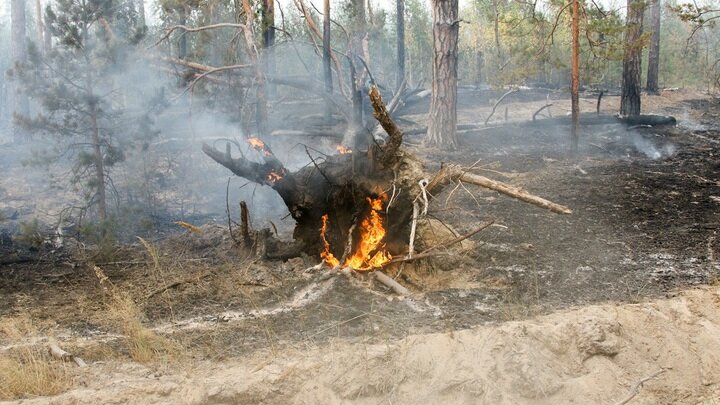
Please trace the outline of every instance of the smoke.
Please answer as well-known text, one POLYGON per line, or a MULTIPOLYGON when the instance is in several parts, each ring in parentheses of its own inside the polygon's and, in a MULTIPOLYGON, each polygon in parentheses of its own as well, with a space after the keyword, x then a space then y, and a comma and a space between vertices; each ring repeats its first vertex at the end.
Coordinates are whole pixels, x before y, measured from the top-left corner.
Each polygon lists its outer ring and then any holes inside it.
POLYGON ((670 143, 666 143, 661 145, 657 145, 648 139, 639 134, 632 134, 632 143, 636 150, 646 156, 647 158, 655 160, 659 159, 668 158, 674 156, 677 150, 676 146, 670 143))

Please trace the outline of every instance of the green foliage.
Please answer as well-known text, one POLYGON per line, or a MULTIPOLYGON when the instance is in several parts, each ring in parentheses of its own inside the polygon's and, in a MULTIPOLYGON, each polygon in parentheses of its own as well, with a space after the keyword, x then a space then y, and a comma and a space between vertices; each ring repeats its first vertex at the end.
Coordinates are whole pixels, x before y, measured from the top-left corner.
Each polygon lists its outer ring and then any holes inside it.
POLYGON ((139 57, 137 46, 148 28, 139 24, 139 18, 132 0, 58 0, 45 8, 45 20, 55 45, 46 55, 31 44, 29 48, 29 63, 17 71, 25 90, 43 107, 36 115, 15 117, 18 124, 33 132, 42 134, 53 140, 56 147, 56 158, 71 159, 73 168, 69 181, 80 188, 89 204, 97 203, 101 197, 99 192, 109 180, 114 167, 124 162, 131 151, 141 148, 158 133, 153 130, 153 116, 165 107, 162 90, 146 84, 148 74, 137 67, 139 57))

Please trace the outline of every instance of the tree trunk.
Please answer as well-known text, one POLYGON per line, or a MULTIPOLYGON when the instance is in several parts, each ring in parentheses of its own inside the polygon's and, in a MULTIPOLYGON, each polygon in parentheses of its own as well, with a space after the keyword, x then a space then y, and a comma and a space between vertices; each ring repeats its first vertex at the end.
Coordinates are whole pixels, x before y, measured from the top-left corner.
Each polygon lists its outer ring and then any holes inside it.
POLYGON ((641 63, 642 45, 641 41, 644 7, 643 2, 639 0, 627 0, 627 15, 625 37, 625 46, 623 62, 623 75, 620 114, 624 116, 638 115, 641 111, 641 63))
MULTIPOLYGON (((361 58, 364 58, 364 44, 367 34, 366 29, 365 4, 365 0, 351 0, 351 4, 350 16, 353 22, 353 29, 349 53, 350 62, 352 93, 352 118, 342 142, 343 145, 348 146, 354 151, 365 150, 369 144, 368 137, 364 134, 363 91, 367 75, 366 70, 361 58)), ((364 63, 369 63, 366 59, 364 63)))
POLYGON ((660 44, 661 9, 661 0, 654 0, 652 4, 651 13, 651 26, 652 34, 650 47, 649 51, 646 90, 650 93, 657 94, 659 90, 658 80, 659 68, 660 44))
POLYGON ((99 219, 104 222, 107 218, 106 194, 105 181, 105 176, 103 156, 101 146, 101 142, 97 117, 98 113, 96 104, 93 100, 89 106, 90 110, 92 144, 94 155, 95 174, 97 186, 98 212, 99 219))
POLYGON ((433 0, 433 47, 434 51, 433 64, 432 98, 429 113, 429 127, 425 142, 428 146, 438 146, 445 149, 455 149, 458 144, 456 129, 457 123, 457 77, 459 24, 458 15, 458 0, 433 0))
POLYGON ((138 22, 140 27, 142 27, 146 26, 145 4, 145 0, 137 0, 137 9, 139 20, 138 22))
MULTIPOLYGON (((178 51, 178 58, 184 60, 186 59, 187 55, 187 37, 186 33, 182 33, 179 38, 178 51)), ((178 10, 179 16, 179 24, 183 26, 187 24, 187 7, 181 5, 178 10)))
POLYGON ((396 82, 396 90, 400 90, 402 83, 405 79, 405 20, 404 16, 405 12, 405 0, 396 0, 396 9, 397 17, 396 15, 397 27, 397 64, 398 68, 396 82))
POLYGON ((576 153, 578 149, 579 127, 579 118, 580 114, 579 101, 579 0, 572 0, 572 24, 571 28, 572 34, 572 58, 571 89, 571 111, 573 124, 571 130, 571 144, 572 152, 576 153))
MULTIPOLYGON (((25 0, 11 0, 11 62, 13 70, 16 70, 20 65, 25 63, 27 58, 26 37, 26 23, 25 0)), ((16 78, 11 84, 9 101, 11 106, 11 111, 13 115, 27 116, 29 113, 29 101, 27 95, 22 93, 20 84, 16 73, 16 78)), ((16 143, 25 141, 27 134, 17 125, 12 125, 13 139, 16 143)))
MULTIPOLYGON (((262 35, 264 54, 264 61, 265 73, 268 75, 274 75, 276 69, 274 54, 275 35, 274 0, 263 0, 262 15, 262 35)), ((269 97, 272 97, 274 90, 272 85, 267 85, 267 93, 269 97)))
POLYGON ((41 0, 36 0, 36 34, 37 36, 36 43, 38 51, 42 53, 44 44, 44 27, 42 13, 42 7, 41 0))
MULTIPOLYGON (((324 0, 323 6, 323 65, 324 77, 325 91, 329 96, 333 91, 333 86, 331 62, 331 31, 330 8, 330 0, 324 0)), ((332 104, 328 97, 326 104, 326 118, 330 119, 332 108, 332 104)))
POLYGON ((256 103, 256 116, 257 134, 261 137, 268 135, 268 116, 266 86, 266 77, 259 63, 259 57, 257 49, 255 46, 255 38, 252 30, 253 22, 253 13, 250 5, 249 0, 242 0, 243 12, 245 16, 245 26, 241 29, 244 35, 246 50, 251 62, 255 67, 256 103))

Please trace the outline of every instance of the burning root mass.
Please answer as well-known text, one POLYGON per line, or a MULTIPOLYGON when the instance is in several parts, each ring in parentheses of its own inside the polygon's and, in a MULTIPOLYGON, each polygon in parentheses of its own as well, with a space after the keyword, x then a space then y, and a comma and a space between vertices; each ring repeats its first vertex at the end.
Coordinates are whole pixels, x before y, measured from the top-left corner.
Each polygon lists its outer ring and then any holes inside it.
MULTIPOLYGON (((350 267, 357 270, 369 270, 375 268, 379 268, 390 262, 392 255, 384 248, 383 243, 386 235, 386 231, 381 213, 383 206, 383 202, 387 199, 387 195, 383 193, 376 197, 367 197, 366 200, 369 207, 369 211, 366 217, 362 219, 357 233, 359 238, 352 255, 345 260, 343 266, 350 267)), ((328 266, 333 267, 340 265, 340 261, 330 252, 330 243, 326 240, 326 235, 328 228, 328 215, 324 214, 322 218, 321 237, 324 245, 324 249, 320 256, 328 266)))

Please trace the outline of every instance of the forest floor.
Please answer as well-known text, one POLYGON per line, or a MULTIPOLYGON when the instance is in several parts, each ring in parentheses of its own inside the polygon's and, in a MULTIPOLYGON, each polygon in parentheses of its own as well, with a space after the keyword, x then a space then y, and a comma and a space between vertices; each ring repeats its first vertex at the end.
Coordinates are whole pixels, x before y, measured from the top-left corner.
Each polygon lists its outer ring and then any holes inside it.
MULTIPOLYGON (((720 223, 720 103, 698 92, 669 91, 644 98, 643 111, 677 116, 677 127, 628 129, 620 125, 584 126, 577 156, 568 158, 568 127, 515 126, 547 102, 545 92, 521 92, 507 98, 487 127, 461 133, 462 150, 448 154, 420 147, 421 137, 408 137, 409 148, 428 163, 429 173, 443 161, 470 165, 478 161, 486 176, 517 185, 573 209, 573 215, 557 215, 472 186, 451 188, 434 200, 429 214, 464 234, 490 218, 496 223, 448 257, 406 265, 397 279, 413 293, 399 298, 364 274, 348 277, 310 268, 318 262, 317 256, 274 262, 245 259, 234 247, 224 225, 207 224, 197 233, 175 234, 150 243, 128 246, 88 258, 42 249, 32 261, 0 266, 0 369, 17 366, 14 391, 0 383, 0 399, 17 397, 28 364, 51 364, 42 373, 45 389, 18 401, 25 403, 500 403, 619 403, 639 384, 633 403, 720 403, 720 273, 717 233, 720 223), (50 340, 89 363, 85 369, 47 359, 42 348, 50 340)), ((461 90, 459 124, 483 122, 493 103, 482 92, 461 90)), ((559 96, 550 111, 557 116, 569 112, 569 101, 559 96)), ((427 227, 424 244, 448 236, 440 228, 427 227)), ((424 106, 416 106, 404 118, 422 124, 424 106)), ((617 111, 619 97, 604 97, 603 111, 617 111)), ((583 111, 595 111, 595 98, 582 100, 583 111)), ((8 181, 0 185, 3 200, 10 194, 8 181)))

